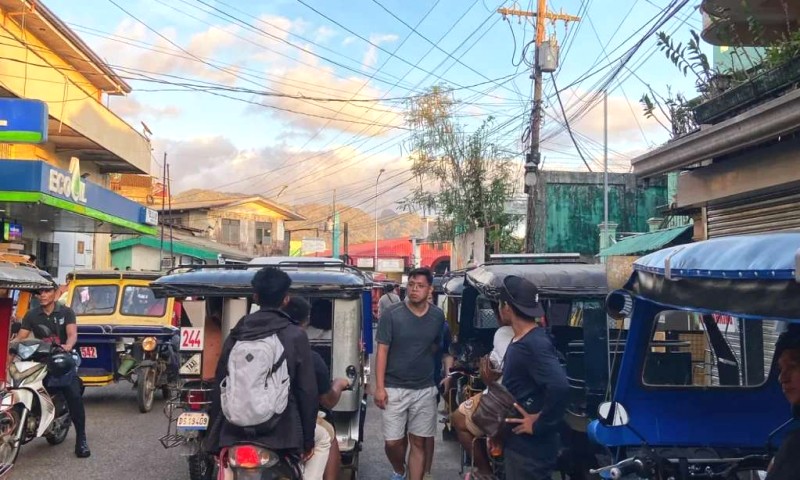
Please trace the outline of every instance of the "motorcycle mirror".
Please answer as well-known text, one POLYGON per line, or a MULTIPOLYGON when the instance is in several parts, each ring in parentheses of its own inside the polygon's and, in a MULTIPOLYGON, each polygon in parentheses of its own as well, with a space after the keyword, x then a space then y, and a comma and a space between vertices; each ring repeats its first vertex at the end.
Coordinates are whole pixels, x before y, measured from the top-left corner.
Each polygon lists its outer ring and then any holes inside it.
POLYGON ((599 405, 598 410, 598 418, 601 424, 608 426, 624 426, 629 424, 629 416, 625 408, 619 402, 604 402, 599 405))
POLYGON ((33 326, 33 332, 36 338, 45 339, 51 337, 53 334, 50 329, 46 326, 41 324, 37 324, 33 326))

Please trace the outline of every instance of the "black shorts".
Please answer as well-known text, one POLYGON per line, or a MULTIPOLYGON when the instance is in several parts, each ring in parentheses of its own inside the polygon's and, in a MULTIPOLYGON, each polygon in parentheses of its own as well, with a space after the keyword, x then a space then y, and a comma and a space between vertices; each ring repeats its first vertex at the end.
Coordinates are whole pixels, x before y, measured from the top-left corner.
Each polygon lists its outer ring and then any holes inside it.
POLYGON ((505 449, 503 454, 504 458, 505 480, 551 480, 551 476, 557 465, 557 449, 555 449, 555 455, 550 455, 524 454, 505 449))

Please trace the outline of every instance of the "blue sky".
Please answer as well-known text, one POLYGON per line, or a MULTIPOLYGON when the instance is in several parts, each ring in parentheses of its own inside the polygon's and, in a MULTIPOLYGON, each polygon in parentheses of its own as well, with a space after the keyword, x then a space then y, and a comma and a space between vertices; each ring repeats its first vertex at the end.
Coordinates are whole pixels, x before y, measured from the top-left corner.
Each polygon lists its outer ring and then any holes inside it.
MULTIPOLYGON (((523 45, 532 39, 533 25, 514 17, 506 21, 494 11, 500 6, 535 10, 535 2, 500 2, 496 0, 339 0, 219 1, 209 0, 114 0, 126 13, 109 0, 48 0, 46 4, 133 85, 134 93, 126 98, 111 98, 110 106, 139 130, 142 121, 153 131, 155 158, 168 153, 176 190, 203 187, 276 196, 283 189, 281 200, 296 203, 329 201, 334 187, 341 202, 360 206, 373 194, 377 172, 383 167, 381 207, 388 207, 405 194, 409 179, 403 98, 442 82, 454 88, 460 122, 470 130, 492 115, 498 128, 495 140, 509 152, 521 152, 520 141, 532 90, 527 66, 518 64, 523 45), (378 102, 324 102, 257 95, 257 91, 322 98, 390 99, 378 102), (419 25, 415 34, 386 9, 411 26, 419 25), (196 90, 213 85, 216 95, 196 90)), ((583 16, 583 22, 547 26, 561 44, 561 66, 555 77, 569 115, 592 105, 601 74, 575 83, 594 67, 606 67, 644 34, 635 32, 667 6, 669 0, 551 0, 549 9, 583 16)), ((693 86, 655 48, 655 38, 649 39, 609 88, 609 138, 612 170, 627 171, 630 158, 667 140, 667 134, 655 121, 644 118, 637 100, 650 87, 657 92, 676 91, 692 93, 693 86)), ((545 169, 584 169, 566 132, 550 75, 545 75, 546 115, 543 132, 545 169)), ((571 124, 594 170, 598 170, 602 155, 602 105, 598 104, 571 124)), ((687 40, 689 28, 700 29, 701 19, 694 0, 662 28, 681 40, 687 40)))

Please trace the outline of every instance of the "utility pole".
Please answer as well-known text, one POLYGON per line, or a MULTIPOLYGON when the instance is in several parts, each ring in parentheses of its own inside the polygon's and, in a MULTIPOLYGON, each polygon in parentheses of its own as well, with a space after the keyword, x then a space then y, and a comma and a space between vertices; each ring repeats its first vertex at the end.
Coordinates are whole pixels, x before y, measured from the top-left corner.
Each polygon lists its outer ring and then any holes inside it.
MULTIPOLYGON (((161 231, 160 234, 160 258, 159 269, 163 269, 164 247, 164 216, 166 207, 164 193, 162 188, 162 195, 161 210, 159 214, 159 222, 161 231)), ((162 170, 162 182, 163 188, 166 188, 167 166, 167 153, 164 151, 162 170)))
POLYGON ((332 258, 339 258, 340 254, 339 224, 338 219, 338 215, 336 211, 336 188, 333 191, 333 211, 331 228, 332 234, 332 258))
POLYGON ((610 241, 608 229, 609 215, 609 196, 608 173, 608 92, 604 91, 604 144, 604 190, 604 213, 603 230, 604 242, 601 242, 601 245, 610 246, 611 242, 610 241))
MULTIPOLYGON (((537 12, 503 8, 496 11, 504 16, 535 17, 536 21, 535 51, 533 71, 534 89, 530 129, 530 141, 529 152, 526 156, 525 167, 525 192, 528 194, 526 224, 525 251, 532 254, 535 250, 534 239, 536 220, 535 212, 537 187, 537 173, 540 162, 540 134, 542 119, 542 69, 541 47, 545 40, 545 31, 546 21, 579 22, 580 18, 575 16, 552 12, 547 10, 547 0, 537 0, 537 12)), ((551 50, 555 53, 557 61, 557 51, 553 48, 556 44, 552 43, 551 50)))

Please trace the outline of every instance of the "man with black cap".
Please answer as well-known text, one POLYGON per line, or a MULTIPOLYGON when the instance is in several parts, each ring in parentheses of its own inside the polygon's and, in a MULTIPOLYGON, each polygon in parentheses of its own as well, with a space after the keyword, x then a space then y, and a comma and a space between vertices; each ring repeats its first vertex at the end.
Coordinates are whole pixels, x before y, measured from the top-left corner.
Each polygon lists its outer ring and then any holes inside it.
POLYGON ((507 480, 549 480, 555 467, 559 448, 559 426, 565 412, 568 390, 567 375, 559 361, 556 350, 546 330, 538 322, 544 315, 537 288, 533 284, 521 277, 509 276, 504 279, 500 295, 499 314, 512 325, 514 337, 506 352, 502 383, 516 399, 517 417, 506 420, 513 428, 513 433, 506 438, 504 446, 505 467, 507 480))
MULTIPOLYGON (((45 325, 66 352, 71 352, 77 342, 78 336, 75 312, 70 308, 55 301, 59 286, 53 281, 52 288, 41 290, 38 294, 39 306, 28 311, 21 322, 21 328, 16 339, 23 340, 35 331, 34 325, 45 325)), ((57 387, 64 396, 76 433, 75 455, 81 458, 90 457, 90 453, 85 430, 85 412, 81 394, 80 380, 76 374, 70 385, 63 387, 57 387)))

